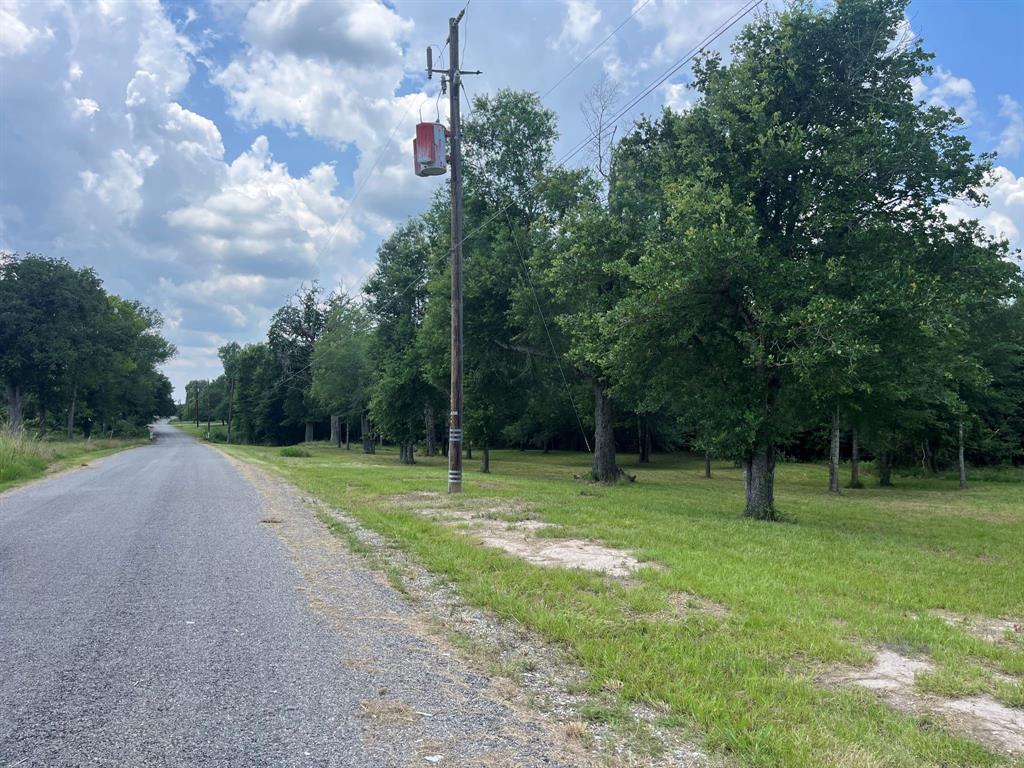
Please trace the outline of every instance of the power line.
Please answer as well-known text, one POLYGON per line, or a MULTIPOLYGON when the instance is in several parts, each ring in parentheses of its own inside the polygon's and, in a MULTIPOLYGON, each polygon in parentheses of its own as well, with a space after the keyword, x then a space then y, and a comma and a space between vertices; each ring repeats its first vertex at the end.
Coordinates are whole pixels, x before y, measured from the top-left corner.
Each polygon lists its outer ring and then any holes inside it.
MULTIPOLYGON (((643 89, 639 95, 633 99, 609 122, 609 126, 613 124, 643 99, 694 58, 702 51, 758 6, 763 0, 752 0, 748 4, 742 7, 710 33, 700 43, 674 62, 668 70, 643 89)), ((481 223, 463 235, 459 241, 460 245, 507 211, 514 201, 509 201, 481 223)), ((562 167, 591 142, 603 134, 604 129, 599 128, 580 143, 569 153, 555 163, 555 168, 562 167)), ((396 300, 420 282, 418 278, 397 294, 393 295, 390 300, 396 300)), ((442 258, 447 254, 441 253, 442 258)), ((617 30, 623 26, 621 23, 617 30)))
MULTIPOLYGON (((737 22, 759 5, 762 0, 754 0, 724 22, 703 40, 699 46, 693 49, 683 57, 675 62, 666 73, 644 89, 640 96, 635 98, 612 119, 607 125, 612 125, 634 106, 701 52, 708 45, 716 40, 737 22)), ((591 142, 603 134, 603 129, 599 128, 569 153, 555 163, 555 168, 562 167, 574 156, 591 142)), ((479 225, 463 236, 463 242, 505 212, 514 202, 510 201, 479 225)))
POLYGON ((563 382, 563 386, 573 410, 588 452, 592 452, 582 421, 561 363, 561 356, 556 349, 540 301, 538 293, 530 275, 527 263, 519 243, 511 217, 506 212, 506 217, 509 223, 509 227, 523 270, 524 275, 530 288, 554 358, 563 382))
POLYGON ((605 125, 585 139, 559 161, 556 166, 564 165, 593 141, 603 137, 605 131, 610 129, 619 119, 653 92, 698 55, 709 45, 714 42, 736 23, 757 7, 763 0, 752 0, 747 5, 743 6, 680 59, 676 60, 665 72, 649 85, 637 96, 628 103, 605 125))
POLYGON ((650 0, 643 0, 643 2, 635 8, 629 16, 625 19, 593 48, 569 70, 542 94, 539 98, 542 101, 581 66, 609 40, 615 35, 645 7, 652 1, 650 0))

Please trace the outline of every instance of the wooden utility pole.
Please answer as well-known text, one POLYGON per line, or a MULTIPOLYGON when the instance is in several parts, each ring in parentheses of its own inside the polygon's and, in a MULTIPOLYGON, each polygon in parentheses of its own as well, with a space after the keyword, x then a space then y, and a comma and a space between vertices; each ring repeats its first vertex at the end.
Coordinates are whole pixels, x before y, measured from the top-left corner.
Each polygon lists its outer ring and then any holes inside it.
MULTIPOLYGON (((433 69, 432 48, 427 48, 427 74, 429 80, 435 72, 442 75, 441 93, 448 89, 450 112, 450 127, 448 131, 451 205, 451 373, 450 388, 448 493, 460 493, 462 488, 463 400, 463 304, 462 249, 463 231, 460 93, 462 76, 481 72, 460 70, 459 24, 465 13, 465 7, 457 16, 449 19, 449 34, 446 46, 449 52, 449 66, 445 69, 433 69)), ((444 146, 441 126, 437 123, 432 124, 420 123, 417 127, 417 138, 414 144, 416 175, 431 176, 444 173, 444 158, 438 155, 438 148, 444 146)))
POLYGON ((462 457, 463 351, 462 247, 462 184, 460 96, 461 74, 459 70, 459 22, 462 17, 462 13, 449 20, 449 69, 448 74, 450 109, 451 175, 450 179, 451 201, 451 390, 449 432, 449 452, 448 493, 460 493, 462 489, 462 457))

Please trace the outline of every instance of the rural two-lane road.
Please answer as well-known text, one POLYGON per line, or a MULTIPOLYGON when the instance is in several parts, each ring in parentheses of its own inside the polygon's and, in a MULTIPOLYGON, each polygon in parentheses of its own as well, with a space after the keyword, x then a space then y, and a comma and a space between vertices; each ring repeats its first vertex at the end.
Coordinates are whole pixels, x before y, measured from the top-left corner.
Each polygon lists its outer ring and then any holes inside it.
POLYGON ((321 529, 307 509, 289 511, 293 543, 266 523, 266 499, 223 455, 170 427, 158 426, 156 443, 121 453, 83 468, 0 495, 0 766, 254 766, 557 765, 546 739, 487 691, 487 679, 470 671, 415 626, 413 608, 321 529), (301 535, 320 561, 306 564, 301 535))

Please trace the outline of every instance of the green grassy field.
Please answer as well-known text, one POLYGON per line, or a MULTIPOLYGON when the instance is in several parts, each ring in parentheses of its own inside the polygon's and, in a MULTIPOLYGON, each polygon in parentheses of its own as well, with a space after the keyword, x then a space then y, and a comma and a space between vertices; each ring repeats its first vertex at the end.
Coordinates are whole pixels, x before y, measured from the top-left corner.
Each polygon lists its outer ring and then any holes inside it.
POLYGON ((147 439, 95 439, 88 441, 81 439, 72 441, 60 440, 37 440, 30 437, 16 438, 0 431, 0 492, 48 473, 62 470, 88 460, 100 458, 125 449, 147 443, 147 439))
POLYGON ((276 448, 229 446, 229 453, 276 472, 397 543, 432 571, 454 582, 465 600, 522 624, 552 643, 562 644, 588 670, 595 693, 612 680, 621 703, 587 714, 595 719, 615 719, 632 700, 656 703, 667 725, 699 736, 707 747, 749 766, 966 766, 1019 765, 943 728, 936 720, 897 712, 866 690, 821 682, 836 665, 867 665, 875 648, 933 659, 936 671, 917 677, 918 689, 949 696, 987 693, 1009 706, 1024 707, 1024 634, 991 643, 928 613, 939 610, 984 617, 1024 617, 1024 473, 1010 470, 960 492, 954 479, 897 477, 894 489, 875 488, 868 466, 867 488, 828 497, 824 467, 783 463, 778 470, 777 501, 786 522, 762 523, 741 519, 742 476, 732 465, 715 464, 713 480, 703 479, 703 461, 681 456, 659 456, 647 467, 620 456, 638 482, 605 488, 573 481, 588 467, 586 455, 493 451, 491 475, 467 472, 464 503, 483 498, 524 500, 534 515, 557 527, 556 534, 593 540, 631 552, 650 565, 625 584, 591 572, 535 566, 475 542, 470 536, 395 503, 395 494, 444 490, 446 459, 438 457, 403 467, 389 448, 371 457, 322 445, 307 446, 310 457, 286 457, 276 448), (728 612, 672 613, 673 596, 684 592, 724 606, 728 612))

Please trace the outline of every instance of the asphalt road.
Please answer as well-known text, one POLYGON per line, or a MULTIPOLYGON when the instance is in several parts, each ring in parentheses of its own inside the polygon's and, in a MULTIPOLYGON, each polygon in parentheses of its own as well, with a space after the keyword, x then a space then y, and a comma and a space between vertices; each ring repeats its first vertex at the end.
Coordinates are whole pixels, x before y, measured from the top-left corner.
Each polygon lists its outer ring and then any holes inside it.
MULTIPOLYGON (((0 766, 293 766, 499 765, 506 765, 557 765, 542 741, 518 728, 518 716, 486 694, 487 680, 462 668, 409 623, 410 607, 349 555, 325 549, 315 569, 295 554, 307 544, 290 545, 266 520, 265 499, 222 455, 170 427, 158 427, 157 443, 111 456, 93 465, 0 495, 0 766), (335 569, 329 585, 309 585, 309 572, 335 569), (329 611, 312 604, 334 602, 329 611)), ((325 536, 307 509, 295 521, 314 550, 325 536)))

